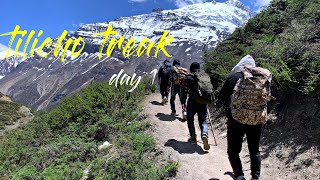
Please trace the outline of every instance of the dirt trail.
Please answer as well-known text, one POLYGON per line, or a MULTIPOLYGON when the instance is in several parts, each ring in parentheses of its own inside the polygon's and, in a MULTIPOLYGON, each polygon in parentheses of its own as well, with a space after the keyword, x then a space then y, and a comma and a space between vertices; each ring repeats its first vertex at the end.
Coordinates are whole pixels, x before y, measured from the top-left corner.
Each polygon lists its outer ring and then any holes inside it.
MULTIPOLYGON (((31 113, 30 109, 24 106, 21 106, 18 112, 22 113, 23 115, 24 113, 24 117, 20 118, 17 122, 15 122, 11 125, 9 125, 5 126, 5 128, 1 130, 0 128, 0 137, 4 135, 5 133, 13 130, 18 128, 22 126, 24 126, 33 119, 34 115, 31 113)), ((8 101, 11 102, 11 101, 12 100, 8 101)))
POLYGON ((199 180, 208 179, 216 180, 215 179, 228 180, 232 179, 232 170, 227 157, 226 142, 225 133, 220 134, 216 131, 214 132, 218 142, 218 146, 214 146, 214 140, 210 127, 209 130, 209 142, 211 146, 210 151, 204 151, 200 135, 200 131, 197 119, 195 116, 195 125, 197 128, 197 139, 198 143, 197 145, 193 145, 187 142, 189 134, 186 122, 181 121, 182 114, 181 106, 178 98, 176 101, 176 107, 178 115, 174 117, 170 115, 171 112, 169 104, 164 106, 160 105, 160 95, 154 94, 147 97, 144 104, 145 113, 149 115, 149 119, 152 125, 152 133, 155 137, 158 143, 159 148, 171 157, 172 160, 179 162, 180 166, 177 175, 176 179, 188 179, 192 180, 199 179, 199 180))
MULTIPOLYGON (((148 119, 152 125, 151 134, 157 139, 158 148, 171 158, 173 160, 179 162, 180 166, 177 175, 174 179, 193 180, 232 180, 233 178, 232 170, 227 155, 227 147, 226 132, 221 132, 217 130, 214 131, 219 146, 214 146, 214 141, 210 126, 209 127, 209 142, 211 146, 210 151, 204 151, 202 142, 200 136, 200 131, 197 118, 195 116, 195 126, 197 127, 198 143, 197 145, 193 145, 187 142, 189 135, 187 126, 187 122, 182 122, 182 112, 180 103, 178 97, 176 100, 176 107, 178 115, 174 117, 170 115, 171 112, 169 103, 163 107, 160 103, 161 99, 159 94, 153 94, 148 96, 144 102, 144 113, 150 116, 148 119)), ((275 167, 275 163, 280 163, 279 161, 275 161, 267 158, 262 161, 262 180, 268 180, 271 176, 273 180, 279 180, 288 179, 288 174, 279 168, 280 165, 275 167)), ((241 156, 244 173, 246 178, 250 180, 250 160, 249 158, 247 144, 243 142, 241 156)))

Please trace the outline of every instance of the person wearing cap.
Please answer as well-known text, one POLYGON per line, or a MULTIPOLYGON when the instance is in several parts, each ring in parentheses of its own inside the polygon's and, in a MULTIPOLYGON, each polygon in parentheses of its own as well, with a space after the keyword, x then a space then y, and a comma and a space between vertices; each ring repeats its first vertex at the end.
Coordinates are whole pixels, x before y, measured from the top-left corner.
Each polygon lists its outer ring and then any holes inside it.
POLYGON ((201 138, 203 142, 204 150, 209 150, 210 146, 208 142, 208 131, 207 108, 207 104, 200 104, 196 102, 196 96, 198 89, 198 84, 193 74, 194 73, 200 72, 200 64, 196 62, 195 62, 191 64, 190 69, 191 74, 189 74, 186 78, 186 87, 189 98, 188 97, 187 108, 187 121, 190 137, 187 141, 195 145, 197 143, 197 139, 194 122, 194 117, 196 113, 198 115, 198 119, 201 132, 201 138))

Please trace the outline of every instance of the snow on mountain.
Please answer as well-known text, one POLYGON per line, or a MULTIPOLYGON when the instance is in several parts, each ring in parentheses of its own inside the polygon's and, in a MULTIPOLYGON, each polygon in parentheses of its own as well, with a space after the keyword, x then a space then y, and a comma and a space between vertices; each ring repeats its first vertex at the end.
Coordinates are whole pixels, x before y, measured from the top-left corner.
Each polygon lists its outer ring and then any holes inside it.
POLYGON ((10 72, 13 68, 17 67, 17 65, 23 61, 22 53, 20 52, 17 53, 17 57, 14 57, 15 52, 12 50, 11 49, 9 50, 8 59, 6 59, 7 50, 8 50, 7 46, 0 44, 0 79, 2 79, 6 73, 10 72))
POLYGON ((214 1, 200 4, 189 5, 179 9, 171 10, 156 10, 151 13, 128 17, 121 17, 109 22, 95 23, 82 25, 78 30, 68 35, 64 42, 69 38, 75 39, 80 36, 84 38, 85 44, 83 52, 78 58, 71 57, 70 48, 67 52, 64 64, 59 57, 55 57, 51 54, 46 58, 41 58, 36 53, 32 59, 28 58, 22 62, 18 58, 10 57, 8 61, 4 61, 0 59, 0 91, 11 96, 16 101, 37 109, 43 109, 57 102, 62 98, 71 94, 93 81, 106 81, 114 74, 119 73, 120 69, 124 69, 127 74, 137 73, 139 75, 147 74, 160 65, 164 59, 179 59, 183 67, 189 67, 192 62, 202 62, 202 57, 205 51, 212 50, 217 44, 225 39, 234 31, 236 27, 243 26, 254 14, 250 9, 245 6, 238 0, 230 0, 223 3, 214 1), (103 56, 99 61, 98 56, 100 46, 103 37, 93 37, 94 34, 106 31, 110 24, 119 34, 115 37, 123 36, 128 41, 132 36, 138 43, 144 38, 149 38, 152 42, 157 42, 163 34, 164 30, 168 30, 170 36, 174 36, 174 41, 166 47, 167 52, 173 56, 170 58, 166 57, 160 52, 158 57, 152 57, 153 51, 150 57, 145 55, 138 57, 134 55, 129 58, 124 58, 120 50, 116 48, 110 57, 103 56))
MULTIPOLYGON (((231 33, 236 29, 234 28, 244 25, 247 21, 249 19, 253 16, 253 12, 251 12, 249 8, 245 7, 239 0, 230 0, 224 3, 214 1, 200 4, 195 4, 191 5, 172 11, 178 15, 183 16, 187 16, 192 20, 204 26, 211 27, 213 26, 219 29, 227 29, 231 33)), ((169 11, 163 11, 166 12, 171 12, 169 11)))
POLYGON ((223 40, 225 36, 230 34, 234 31, 236 27, 243 26, 254 14, 250 9, 245 6, 238 0, 230 0, 223 3, 214 1, 205 3, 189 5, 179 9, 158 11, 152 13, 128 17, 122 17, 110 22, 102 23, 84 24, 79 30, 75 32, 75 35, 86 37, 89 42, 99 45, 101 42, 101 38, 93 38, 92 35, 96 33, 105 31, 108 25, 112 25, 114 29, 118 31, 120 35, 126 38, 134 37, 139 43, 145 36, 154 41, 158 40, 164 30, 168 30, 170 34, 175 37, 174 44, 181 41, 195 41, 209 44, 214 47, 217 43, 213 44, 211 42, 215 41, 217 42, 223 40))

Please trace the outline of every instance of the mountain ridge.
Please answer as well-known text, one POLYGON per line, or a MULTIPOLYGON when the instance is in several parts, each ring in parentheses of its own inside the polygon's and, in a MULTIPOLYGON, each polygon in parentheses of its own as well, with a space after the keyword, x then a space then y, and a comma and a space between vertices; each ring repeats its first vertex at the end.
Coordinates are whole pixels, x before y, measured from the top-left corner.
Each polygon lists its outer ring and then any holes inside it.
POLYGON ((0 75, 4 76, 0 81, 1 86, 0 91, 11 96, 16 101, 30 106, 39 110, 59 102, 61 98, 69 95, 94 81, 107 81, 113 74, 117 74, 123 68, 127 74, 137 73, 139 75, 145 75, 150 73, 153 69, 158 68, 164 59, 180 59, 183 66, 188 67, 193 61, 202 62, 202 57, 205 51, 215 48, 217 44, 229 36, 233 32, 235 28, 246 23, 252 16, 253 12, 241 6, 235 1, 231 1, 224 3, 206 3, 187 6, 180 9, 172 10, 165 10, 148 14, 126 17, 121 17, 113 21, 102 23, 94 23, 82 25, 78 30, 72 33, 68 34, 63 43, 69 38, 75 39, 80 36, 85 40, 85 47, 82 53, 79 57, 75 58, 71 56, 71 49, 67 50, 66 60, 63 64, 58 57, 50 55, 46 58, 41 58, 36 54, 32 59, 28 59, 20 63, 17 67, 12 66, 10 70, 0 75), (102 37, 92 37, 92 34, 106 31, 107 25, 112 25, 114 30, 120 33, 114 37, 124 36, 127 41, 132 37, 138 42, 146 37, 155 42, 162 36, 164 30, 168 30, 170 36, 174 36, 174 41, 165 48, 173 57, 167 58, 164 54, 160 53, 156 59, 152 53, 150 57, 144 55, 140 57, 134 56, 127 58, 124 57, 119 49, 115 48, 110 58, 105 56, 98 60, 98 54, 102 39, 102 37))

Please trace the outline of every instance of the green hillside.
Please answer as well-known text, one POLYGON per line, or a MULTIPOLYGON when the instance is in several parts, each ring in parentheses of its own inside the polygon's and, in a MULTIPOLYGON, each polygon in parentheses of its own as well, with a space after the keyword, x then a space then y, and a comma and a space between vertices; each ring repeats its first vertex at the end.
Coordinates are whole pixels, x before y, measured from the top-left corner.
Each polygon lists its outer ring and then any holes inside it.
POLYGON ((247 54, 252 55, 261 66, 267 68, 272 71, 274 78, 273 88, 278 91, 279 90, 284 94, 288 94, 292 93, 311 96, 319 95, 320 49, 320 4, 318 0, 274 0, 268 8, 260 13, 250 20, 244 28, 239 28, 233 33, 231 37, 218 45, 215 51, 208 53, 205 58, 207 71, 211 74, 214 80, 219 80, 218 87, 221 85, 221 80, 226 77, 232 68, 241 58, 247 54))
POLYGON ((286 164, 285 167, 295 172, 299 171, 302 178, 311 178, 318 175, 314 169, 318 166, 313 164, 319 164, 320 130, 320 44, 320 4, 319 0, 273 0, 270 6, 250 20, 245 27, 236 29, 230 38, 219 44, 215 50, 205 55, 205 69, 210 74, 216 89, 220 89, 225 79, 229 74, 232 68, 239 62, 241 58, 248 54, 252 55, 258 65, 269 69, 273 74, 272 91, 272 95, 276 97, 276 101, 269 102, 270 123, 265 126, 263 136, 261 143, 263 147, 263 158, 269 158, 273 155, 279 160, 286 164))
POLYGON ((153 138, 146 135, 144 131, 148 128, 149 124, 144 121, 145 116, 140 114, 141 110, 138 104, 151 89, 150 82, 145 82, 144 84, 140 84, 136 90, 129 95, 125 86, 118 88, 110 86, 106 83, 102 83, 91 85, 70 97, 64 99, 59 106, 48 112, 43 112, 38 115, 24 128, 15 130, 0 139, 0 177, 7 179, 78 179, 85 176, 90 179, 162 179, 175 173, 178 164, 169 162, 164 163, 156 163, 161 157, 155 156, 155 142, 153 138), (98 147, 106 141, 110 142, 112 145, 103 150, 98 150, 98 147), (87 173, 83 173, 87 169, 87 173))

